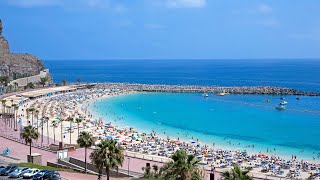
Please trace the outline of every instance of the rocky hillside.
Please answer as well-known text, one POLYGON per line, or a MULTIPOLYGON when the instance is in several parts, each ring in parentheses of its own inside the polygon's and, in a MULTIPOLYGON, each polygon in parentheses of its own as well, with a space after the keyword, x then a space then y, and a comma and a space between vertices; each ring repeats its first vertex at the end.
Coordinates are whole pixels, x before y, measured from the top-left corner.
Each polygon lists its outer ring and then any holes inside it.
POLYGON ((9 43, 8 42, 2 34, 2 28, 3 30, 1 18, 0 21, 0 76, 7 76, 12 80, 18 78, 35 75, 38 75, 44 68, 43 62, 34 56, 30 54, 14 54, 10 53, 9 43))

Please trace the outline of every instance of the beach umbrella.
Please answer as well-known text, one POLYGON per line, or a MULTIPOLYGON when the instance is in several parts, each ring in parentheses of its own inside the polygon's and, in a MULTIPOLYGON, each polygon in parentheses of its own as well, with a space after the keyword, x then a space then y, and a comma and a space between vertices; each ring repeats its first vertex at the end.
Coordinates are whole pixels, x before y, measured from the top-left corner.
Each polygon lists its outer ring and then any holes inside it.
POLYGON ((209 161, 213 161, 213 158, 208 158, 205 160, 209 161))
POLYGON ((171 139, 170 142, 174 142, 173 143, 178 141, 175 139, 171 139))

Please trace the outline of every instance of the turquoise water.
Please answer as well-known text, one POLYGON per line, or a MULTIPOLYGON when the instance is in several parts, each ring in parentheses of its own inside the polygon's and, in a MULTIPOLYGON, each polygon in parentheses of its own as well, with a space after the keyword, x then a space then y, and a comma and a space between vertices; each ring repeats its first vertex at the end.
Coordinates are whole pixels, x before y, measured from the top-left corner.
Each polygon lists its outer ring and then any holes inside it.
POLYGON ((301 158, 310 160, 314 157, 318 160, 317 155, 320 151, 320 97, 301 97, 301 100, 296 100, 296 96, 285 96, 287 102, 288 100, 287 110, 283 111, 279 111, 274 108, 280 101, 280 96, 242 95, 230 95, 222 97, 213 94, 209 94, 209 98, 202 97, 201 94, 193 93, 138 93, 136 94, 126 95, 104 99, 96 102, 95 113, 112 122, 120 126, 124 127, 128 126, 133 127, 139 131, 150 132, 153 128, 160 136, 165 137, 168 135, 172 138, 179 138, 185 140, 198 139, 202 142, 212 146, 234 149, 246 149, 252 152, 258 152, 267 153, 267 149, 273 151, 268 153, 288 157, 294 154, 301 158), (266 98, 270 100, 270 103, 265 102, 266 98))

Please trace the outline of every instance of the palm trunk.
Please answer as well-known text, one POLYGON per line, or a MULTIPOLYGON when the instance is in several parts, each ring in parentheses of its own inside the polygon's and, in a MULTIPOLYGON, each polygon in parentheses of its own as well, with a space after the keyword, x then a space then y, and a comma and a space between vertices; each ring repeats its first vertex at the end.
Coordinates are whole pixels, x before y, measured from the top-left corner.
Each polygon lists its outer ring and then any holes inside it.
POLYGON ((18 111, 17 113, 16 109, 14 109, 14 117, 13 130, 16 131, 17 129, 16 122, 17 124, 17 115, 18 111))
POLYGON ((49 125, 48 127, 49 121, 47 121, 47 141, 49 146, 49 125))
POLYGON ((2 116, 5 123, 5 132, 7 132, 7 123, 5 115, 5 104, 3 107, 3 112, 2 116))
POLYGON ((107 180, 111 179, 110 178, 110 171, 109 167, 106 167, 106 170, 107 180))
POLYGON ((63 146, 63 123, 62 125, 63 121, 62 120, 60 121, 61 125, 61 142, 63 146))
POLYGON ((19 130, 18 129, 18 124, 17 119, 18 113, 18 109, 16 110, 15 121, 15 131, 19 130))
MULTIPOLYGON (((22 130, 22 123, 23 125, 22 120, 21 118, 20 125, 20 134, 22 130)), ((18 124, 17 125, 18 127, 18 124)))
POLYGON ((4 122, 4 108, 5 110, 4 104, 2 104, 3 106, 2 113, 2 117, 1 117, 4 122))
POLYGON ((9 127, 12 128, 12 120, 11 113, 12 113, 10 108, 9 110, 8 108, 9 121, 9 127))
POLYGON ((38 115, 36 116, 37 128, 37 134, 38 132, 38 115))
POLYGON ((72 121, 70 121, 70 129, 69 127, 70 135, 70 146, 71 144, 71 138, 72 140, 71 136, 72 134, 71 129, 72 121))
POLYGON ((54 144, 55 142, 55 126, 53 126, 53 130, 54 138, 54 144))
POLYGON ((15 111, 16 111, 13 107, 12 112, 12 127, 14 131, 15 128, 15 111))
POLYGON ((4 118, 5 122, 5 130, 7 133, 7 116, 5 116, 6 112, 6 110, 4 106, 4 114, 3 115, 5 119, 4 118))
POLYGON ((33 142, 30 142, 30 149, 29 162, 33 163, 31 156, 32 153, 30 152, 32 152, 31 147, 32 149, 31 144, 33 142))
POLYGON ((6 113, 5 109, 6 111, 5 106, 3 106, 3 112, 2 116, 6 126, 6 121, 5 114, 6 113))
POLYGON ((42 122, 41 131, 41 145, 42 147, 43 139, 43 119, 40 121, 42 122))
POLYGON ((77 124, 78 128, 78 140, 79 138, 79 123, 77 124))
POLYGON ((8 121, 8 125, 10 129, 11 127, 11 120, 10 122, 11 118, 10 114, 10 110, 11 109, 7 108, 8 121))
POLYGON ((87 147, 85 147, 85 173, 87 173, 87 147))
POLYGON ((34 124, 34 113, 32 111, 32 128, 34 124))

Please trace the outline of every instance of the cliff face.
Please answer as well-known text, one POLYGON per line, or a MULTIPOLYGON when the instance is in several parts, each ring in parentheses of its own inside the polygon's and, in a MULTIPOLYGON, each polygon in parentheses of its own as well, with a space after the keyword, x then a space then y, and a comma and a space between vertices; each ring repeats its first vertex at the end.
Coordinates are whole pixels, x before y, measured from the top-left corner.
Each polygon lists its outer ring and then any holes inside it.
POLYGON ((8 42, 2 34, 2 23, 0 18, 0 76, 8 76, 11 80, 14 79, 21 77, 37 75, 41 72, 40 71, 44 69, 44 66, 41 60, 38 59, 34 56, 30 54, 14 54, 10 53, 9 44, 8 42))

